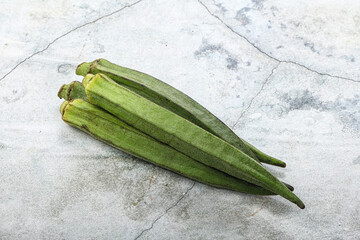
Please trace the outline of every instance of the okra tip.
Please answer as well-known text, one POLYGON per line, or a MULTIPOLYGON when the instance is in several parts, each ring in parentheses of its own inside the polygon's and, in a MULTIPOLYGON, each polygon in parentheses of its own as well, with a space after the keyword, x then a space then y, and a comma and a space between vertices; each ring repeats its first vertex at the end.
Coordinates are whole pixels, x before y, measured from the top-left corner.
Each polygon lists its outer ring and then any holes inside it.
POLYGON ((288 197, 290 196, 285 197, 286 196, 282 195, 284 197, 298 206, 300 209, 304 209, 305 208, 305 204, 294 194, 291 192, 290 192, 292 196, 288 197))
POLYGON ((302 209, 306 208, 305 207, 304 203, 301 201, 297 203, 297 206, 302 209))
POLYGON ((280 161, 277 163, 277 166, 284 168, 286 167, 286 163, 282 161, 278 160, 280 161))
POLYGON ((284 182, 283 183, 290 191, 294 191, 294 187, 289 184, 288 184, 284 182))
POLYGON ((267 156, 267 159, 260 158, 262 159, 260 161, 264 163, 271 164, 271 165, 280 167, 284 168, 286 167, 286 163, 282 161, 277 159, 270 156, 267 156))
POLYGON ((78 75, 85 76, 89 71, 91 67, 92 62, 83 62, 85 63, 81 63, 80 66, 79 64, 76 70, 76 74, 78 75))

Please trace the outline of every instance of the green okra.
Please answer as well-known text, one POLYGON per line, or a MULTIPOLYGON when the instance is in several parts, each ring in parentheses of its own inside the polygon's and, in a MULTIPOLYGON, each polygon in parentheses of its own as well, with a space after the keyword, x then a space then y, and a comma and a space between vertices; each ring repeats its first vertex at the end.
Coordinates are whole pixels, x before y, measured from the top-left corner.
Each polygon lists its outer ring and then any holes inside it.
POLYGON ((121 150, 164 168, 195 180, 215 187, 222 188, 245 193, 261 195, 274 195, 272 192, 261 187, 236 178, 200 163, 164 144, 142 133, 115 117, 101 109, 81 99, 77 99, 70 101, 65 101, 61 106, 62 119, 68 124, 89 134, 95 138, 121 150))
POLYGON ((122 86, 118 84, 103 74, 97 74, 89 80, 83 82, 85 89, 88 101, 102 108, 142 132, 172 147, 190 157, 200 162, 224 172, 230 175, 262 187, 283 197, 296 204, 301 208, 305 207, 301 200, 282 183, 259 163, 238 149, 223 140, 184 118, 166 109, 122 86))
MULTIPOLYGON (((214 172, 214 171, 218 172, 219 171, 211 167, 211 171, 206 169, 202 172, 205 174, 208 173, 210 178, 214 178, 214 181, 204 180, 203 182, 209 184, 207 185, 215 186, 232 190, 247 193, 263 195, 270 195, 269 191, 264 189, 263 188, 249 183, 245 181, 234 178, 224 173, 219 174, 214 172), (229 178, 230 183, 226 183, 229 178), (236 184, 237 186, 233 185, 236 184)), ((75 81, 67 85, 64 84, 60 89, 58 94, 59 98, 62 98, 69 101, 76 99, 81 99, 87 102, 85 90, 80 82, 75 81), (77 86, 75 87, 68 87, 70 86, 77 86)), ((74 103, 80 106, 86 111, 96 116, 98 116, 122 127, 126 127, 128 130, 143 136, 148 136, 141 132, 129 126, 123 122, 111 115, 105 112, 101 111, 96 107, 92 105, 88 105, 76 102, 74 103)), ((188 162, 190 161, 187 156, 183 156, 187 159, 184 160, 187 167, 190 168, 190 167, 195 168, 199 165, 201 169, 210 168, 203 164, 200 164, 196 161, 188 162)), ((91 79, 93 75, 88 74, 84 80, 85 83, 91 79)), ((290 184, 284 183, 292 192, 294 189, 290 184)), ((198 179, 202 178, 200 174, 197 178, 198 179)), ((154 138, 153 141, 157 141, 154 138)), ((171 162, 171 159, 167 160, 171 162)))
POLYGON ((127 68, 116 65, 104 59, 99 59, 89 63, 83 63, 79 65, 76 71, 77 74, 84 76, 88 73, 96 74, 97 73, 103 73, 118 83, 161 106, 175 113, 217 136, 226 141, 256 160, 266 163, 282 167, 287 166, 284 162, 269 156, 263 153, 237 136, 234 132, 219 119, 198 103, 187 95, 165 83, 147 74, 143 73, 127 68))

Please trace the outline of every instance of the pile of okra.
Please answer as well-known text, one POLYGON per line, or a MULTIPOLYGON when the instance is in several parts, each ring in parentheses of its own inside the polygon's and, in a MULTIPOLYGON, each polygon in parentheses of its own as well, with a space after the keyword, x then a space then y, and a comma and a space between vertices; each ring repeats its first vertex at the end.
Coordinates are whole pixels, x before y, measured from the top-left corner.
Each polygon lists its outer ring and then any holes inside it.
POLYGON ((149 162, 197 181, 216 187, 250 194, 263 195, 279 195, 296 204, 301 208, 305 207, 303 203, 293 192, 293 187, 279 180, 261 165, 265 163, 285 168, 285 163, 264 153, 236 135, 233 131, 214 115, 187 95, 165 83, 147 74, 114 64, 104 59, 99 59, 92 62, 79 64, 75 73, 84 77, 82 82, 75 81, 60 88, 58 96, 66 100, 61 105, 60 111, 64 122, 87 133, 95 138, 123 151, 149 162))

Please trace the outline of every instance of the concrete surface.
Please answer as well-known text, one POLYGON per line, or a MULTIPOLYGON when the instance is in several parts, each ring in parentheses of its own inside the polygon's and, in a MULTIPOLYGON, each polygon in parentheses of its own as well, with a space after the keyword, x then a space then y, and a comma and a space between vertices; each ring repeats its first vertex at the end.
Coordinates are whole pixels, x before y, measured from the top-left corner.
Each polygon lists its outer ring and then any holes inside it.
POLYGON ((75 1, 17 1, 0 1, 0 107, 0 239, 348 239, 360 239, 360 1, 335 1, 205 0, 75 1), (307 205, 303 211, 279 197, 259 197, 212 188, 192 181, 139 160, 103 144, 63 123, 59 111, 60 101, 56 95, 61 84, 82 79, 74 74, 76 64, 100 57, 154 75, 191 96, 217 115, 243 137, 264 151, 285 161, 288 166, 284 169, 268 167, 279 178, 293 185, 296 193, 307 205))

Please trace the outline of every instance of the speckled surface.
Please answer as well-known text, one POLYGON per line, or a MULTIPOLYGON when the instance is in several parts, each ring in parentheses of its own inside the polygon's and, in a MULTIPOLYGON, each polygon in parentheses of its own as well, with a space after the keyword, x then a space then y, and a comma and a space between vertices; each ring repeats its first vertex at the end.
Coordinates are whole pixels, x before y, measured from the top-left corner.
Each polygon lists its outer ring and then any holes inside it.
POLYGON ((77 1, 0 1, 0 59, 2 63, 0 72, 0 239, 348 239, 359 239, 360 232, 360 1, 283 1, 257 0, 247 1, 203 0, 77 1), (285 161, 288 168, 267 167, 279 178, 293 185, 296 193, 306 203, 306 210, 301 210, 279 197, 259 197, 212 188, 192 181, 137 159, 105 145, 61 122, 59 110, 61 102, 56 95, 61 84, 82 79, 74 74, 76 64, 100 57, 151 74, 183 91, 205 106, 230 126, 242 137, 266 152, 285 161))

